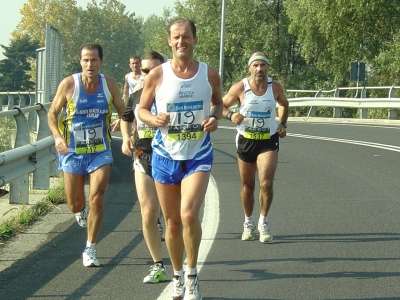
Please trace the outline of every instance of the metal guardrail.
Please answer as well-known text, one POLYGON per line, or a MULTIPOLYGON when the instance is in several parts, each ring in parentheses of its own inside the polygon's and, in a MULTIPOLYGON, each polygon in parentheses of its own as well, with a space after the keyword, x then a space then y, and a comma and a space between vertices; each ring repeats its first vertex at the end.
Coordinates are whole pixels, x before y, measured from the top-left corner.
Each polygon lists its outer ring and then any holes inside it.
POLYGON ((10 110, 4 111, 0 111, 0 117, 13 116, 17 125, 17 129, 14 148, 10 150, 0 153, 0 188, 9 183, 9 202, 17 204, 29 204, 29 191, 30 185, 29 174, 33 175, 32 186, 33 189, 49 189, 50 185, 50 175, 58 175, 57 168, 57 153, 54 147, 54 140, 50 133, 47 122, 47 113, 50 103, 44 105, 38 104, 24 108, 14 107, 10 110), (29 127, 28 119, 32 118, 31 115, 38 120, 38 128, 36 132, 36 142, 31 143, 31 131, 29 127))
POLYGON ((381 108, 388 109, 388 119, 394 120, 398 120, 398 109, 400 109, 400 98, 395 97, 396 90, 400 90, 400 86, 382 86, 380 87, 341 87, 331 90, 286 90, 287 93, 294 93, 296 97, 288 97, 290 107, 310 107, 310 109, 307 117, 315 117, 317 111, 317 107, 333 107, 333 118, 340 118, 342 115, 342 108, 358 108, 360 111, 360 118, 365 120, 368 116, 368 108, 381 108), (388 90, 388 98, 371 98, 367 97, 367 90, 388 90), (356 93, 354 98, 346 97, 340 97, 340 91, 350 91, 355 89, 356 93), (305 94, 303 93, 311 94, 315 93, 313 97, 297 97, 300 94, 305 94))
MULTIPOLYGON (((17 133, 14 149, 0 153, 0 187, 10 183, 10 203, 29 203, 29 174, 33 174, 33 189, 48 189, 51 175, 57 176, 57 153, 54 147, 54 140, 51 136, 47 123, 47 110, 50 104, 35 104, 35 94, 31 92, 0 92, 0 118, 6 116, 13 116, 17 124, 17 133), (39 119, 39 124, 37 132, 37 139, 36 143, 30 143, 30 133, 29 126, 35 126, 34 121, 39 119), (7 110, 3 111, 4 106, 7 110)), ((383 87, 347 87, 324 91, 320 90, 286 90, 287 94, 294 93, 296 97, 288 97, 290 107, 310 107, 308 117, 314 117, 318 107, 333 107, 333 118, 340 118, 342 108, 360 108, 360 118, 367 118, 367 109, 372 108, 383 108, 388 109, 388 119, 398 119, 398 111, 400 107, 400 98, 395 97, 396 88, 400 90, 400 86, 385 86, 383 87), (367 98, 367 90, 384 89, 388 90, 388 98, 367 98), (356 90, 354 98, 346 97, 340 97, 340 91, 356 90), (298 97, 301 93, 314 96, 298 97)))

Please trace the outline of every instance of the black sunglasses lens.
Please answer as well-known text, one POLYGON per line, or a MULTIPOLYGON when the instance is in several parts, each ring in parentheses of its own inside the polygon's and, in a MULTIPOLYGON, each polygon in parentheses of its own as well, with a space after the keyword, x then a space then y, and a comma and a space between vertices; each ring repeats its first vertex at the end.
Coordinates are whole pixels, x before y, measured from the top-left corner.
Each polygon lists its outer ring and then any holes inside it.
POLYGON ((150 69, 141 69, 142 72, 146 74, 148 74, 150 71, 150 69))

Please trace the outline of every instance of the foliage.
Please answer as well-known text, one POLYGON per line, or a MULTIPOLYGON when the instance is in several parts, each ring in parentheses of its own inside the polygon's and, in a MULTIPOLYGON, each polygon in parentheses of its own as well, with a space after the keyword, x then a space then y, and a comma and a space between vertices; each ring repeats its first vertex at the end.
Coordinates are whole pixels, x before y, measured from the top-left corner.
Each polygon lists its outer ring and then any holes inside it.
POLYGON ((28 0, 20 11, 23 17, 13 33, 14 38, 27 34, 31 39, 40 40, 40 46, 44 46, 46 22, 58 29, 63 39, 63 73, 64 77, 81 70, 79 63, 79 49, 82 44, 88 42, 95 42, 102 45, 104 53, 104 61, 101 72, 118 80, 122 86, 127 64, 121 64, 121 61, 127 61, 130 55, 141 53, 143 46, 141 34, 141 23, 139 18, 135 18, 133 13, 125 12, 125 5, 116 0, 103 0, 97 1, 93 0, 88 4, 86 9, 78 8, 75 0, 28 0))
MULTIPOLYGON (((271 63, 269 75, 283 84, 286 89, 329 90, 339 87, 357 85, 349 79, 350 63, 355 60, 366 62, 367 80, 361 85, 397 85, 400 77, 400 25, 396 17, 400 12, 400 0, 226 0, 223 70, 222 79, 224 93, 235 82, 248 75, 247 60, 254 51, 263 51, 269 56, 271 63)), ((38 40, 43 47, 45 24, 50 23, 59 30, 63 38, 63 76, 80 71, 78 52, 80 45, 86 42, 98 42, 103 46, 105 55, 101 72, 115 78, 122 88, 124 75, 129 71, 127 63, 130 55, 140 55, 145 51, 156 50, 171 58, 171 50, 167 43, 167 28, 170 21, 176 16, 192 19, 197 26, 199 41, 195 48, 195 57, 218 69, 220 65, 221 21, 222 6, 220 0, 184 0, 175 2, 174 10, 165 9, 162 16, 152 15, 145 20, 126 11, 126 7, 117 0, 93 0, 85 8, 77 7, 77 0, 28 0, 21 10, 22 18, 13 34, 14 38, 21 38, 27 34, 30 40, 38 40)), ((343 115, 357 115, 357 110, 343 110, 343 115)), ((320 115, 330 114, 329 109, 321 109, 320 115)), ((370 91, 371 96, 379 95, 380 91, 370 91)), ((299 110, 296 114, 304 113, 299 110)))
POLYGON ((0 61, 0 74, 3 74, 0 78, 0 90, 12 92, 21 91, 33 91, 35 84, 30 79, 29 72, 31 69, 30 59, 33 59, 36 55, 36 50, 38 47, 38 42, 32 42, 29 37, 26 35, 12 40, 9 46, 0 45, 4 50, 3 54, 6 58, 0 61))
POLYGON ((167 28, 170 21, 173 17, 171 11, 167 9, 165 9, 162 17, 154 15, 149 16, 144 22, 142 28, 142 34, 144 38, 144 52, 153 50, 164 54, 167 58, 171 59, 171 51, 170 47, 167 42, 168 34, 167 28))
POLYGON ((370 66, 373 62, 374 58, 387 48, 388 42, 390 45, 394 35, 399 31, 400 26, 395 17, 400 13, 399 0, 323 0, 319 1, 311 0, 287 0, 285 4, 290 21, 289 31, 298 37, 298 45, 303 56, 309 64, 317 66, 321 70, 333 76, 332 86, 345 86, 349 84, 349 68, 351 61, 364 61, 370 66))
MULTIPOLYGON (((116 0, 102 0, 98 3, 94 0, 92 0, 92 3, 88 4, 86 10, 80 10, 78 23, 74 33, 74 52, 67 54, 65 58, 70 62, 78 61, 79 49, 80 45, 86 42, 94 42, 102 45, 104 54, 104 61, 101 70, 101 72, 116 79, 122 87, 122 85, 128 65, 129 57, 133 55, 141 55, 143 46, 141 31, 141 23, 139 18, 135 18, 134 13, 125 12, 125 5, 116 0)), ((75 69, 70 69, 66 68, 66 74, 68 74, 80 71, 75 64, 75 69)))
POLYGON ((11 149, 11 136, 10 132, 13 128, 17 127, 16 126, 15 122, 12 121, 11 117, 0 117, 0 153, 11 149))

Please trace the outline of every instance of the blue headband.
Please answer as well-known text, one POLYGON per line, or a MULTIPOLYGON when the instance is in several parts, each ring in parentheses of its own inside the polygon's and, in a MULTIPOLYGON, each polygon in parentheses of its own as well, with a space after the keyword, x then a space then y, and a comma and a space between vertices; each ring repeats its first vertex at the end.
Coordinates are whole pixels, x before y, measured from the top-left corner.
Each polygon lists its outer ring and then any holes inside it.
POLYGON ((269 60, 266 56, 260 55, 254 55, 252 56, 251 56, 248 62, 248 65, 249 67, 252 63, 253 62, 257 60, 261 60, 268 64, 269 66, 270 64, 269 60))

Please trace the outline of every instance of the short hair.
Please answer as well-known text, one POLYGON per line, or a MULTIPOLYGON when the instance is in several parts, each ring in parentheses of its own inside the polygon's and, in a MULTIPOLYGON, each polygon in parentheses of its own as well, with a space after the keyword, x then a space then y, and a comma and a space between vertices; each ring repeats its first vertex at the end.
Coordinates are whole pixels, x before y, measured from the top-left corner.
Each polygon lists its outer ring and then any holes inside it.
POLYGON ((196 27, 193 21, 185 18, 179 18, 172 20, 169 24, 168 31, 169 37, 171 34, 171 27, 176 24, 182 24, 186 23, 189 24, 194 38, 195 36, 196 38, 196 27))
POLYGON ((151 51, 144 53, 141 58, 141 60, 158 60, 162 63, 166 62, 165 61, 163 55, 155 51, 151 51))
POLYGON ((141 59, 140 57, 135 55, 136 56, 132 56, 128 59, 130 60, 131 59, 138 59, 140 63, 141 59))
POLYGON ((100 60, 103 60, 103 50, 100 44, 94 43, 84 43, 80 48, 79 56, 81 60, 82 56, 82 50, 93 50, 97 49, 98 51, 99 56, 100 60))

